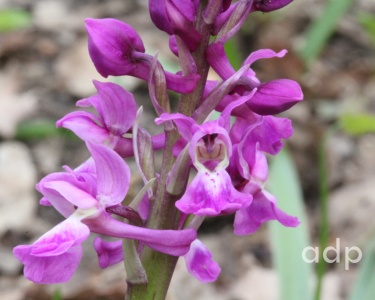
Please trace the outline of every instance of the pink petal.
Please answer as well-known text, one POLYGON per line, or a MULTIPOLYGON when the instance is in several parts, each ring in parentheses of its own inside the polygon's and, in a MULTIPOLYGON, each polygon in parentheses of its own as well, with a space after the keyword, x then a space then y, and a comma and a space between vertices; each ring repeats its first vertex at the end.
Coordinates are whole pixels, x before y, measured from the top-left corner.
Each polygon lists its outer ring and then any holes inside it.
POLYGON ((100 99, 96 108, 103 120, 107 128, 110 129, 111 133, 121 136, 129 130, 135 121, 137 110, 135 100, 132 94, 128 92, 120 86, 116 84, 108 82, 106 83, 102 83, 98 81, 94 81, 94 84, 98 92, 100 99))
POLYGON ((114 151, 104 145, 88 143, 86 144, 95 162, 97 173, 97 199, 104 208, 118 204, 123 201, 129 188, 130 180, 130 169, 124 160, 114 151))
POLYGON ((205 171, 199 171, 196 176, 188 187, 183 197, 176 202, 176 207, 184 213, 189 214, 213 216, 231 213, 249 205, 252 200, 252 196, 238 192, 232 185, 231 180, 228 174, 225 170, 217 170, 213 172, 205 171))
POLYGON ((275 197, 269 193, 263 190, 256 194, 251 205, 247 207, 236 212, 234 223, 234 233, 238 235, 244 235, 254 233, 260 227, 262 223, 272 220, 277 220, 283 225, 289 227, 294 227, 298 226, 300 222, 297 217, 290 216, 281 210, 277 207, 277 202, 275 197))
POLYGON ((97 237, 94 241, 94 247, 97 253, 99 262, 99 266, 103 269, 120 262, 123 261, 124 258, 123 254, 122 241, 120 240, 110 242, 104 241, 101 238, 97 237))
POLYGON ((109 133, 107 129, 103 128, 101 119, 94 115, 88 112, 81 111, 77 111, 68 114, 56 123, 57 127, 63 127, 71 130, 80 138, 85 141, 91 141, 95 143, 102 143, 109 137, 109 133))
POLYGON ((216 281, 221 271, 221 269, 217 262, 212 260, 212 255, 206 247, 200 240, 196 239, 191 245, 191 247, 188 253, 184 255, 185 262, 189 273, 199 280, 204 283, 216 281))
POLYGON ((71 278, 77 268, 82 256, 82 248, 81 244, 88 236, 90 232, 86 225, 82 224, 76 219, 72 217, 61 223, 45 234, 31 245, 21 245, 14 248, 13 253, 25 266, 24 270, 24 274, 27 279, 40 284, 49 284, 66 282, 71 278))

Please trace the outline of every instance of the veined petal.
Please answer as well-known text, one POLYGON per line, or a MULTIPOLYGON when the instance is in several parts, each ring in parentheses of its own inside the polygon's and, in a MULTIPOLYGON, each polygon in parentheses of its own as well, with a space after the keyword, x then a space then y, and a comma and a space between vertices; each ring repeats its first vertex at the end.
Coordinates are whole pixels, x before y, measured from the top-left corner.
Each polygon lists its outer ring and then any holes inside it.
POLYGON ((72 217, 64 221, 48 232, 31 245, 21 245, 14 248, 13 253, 24 265, 24 274, 27 279, 40 284, 50 284, 66 282, 71 278, 77 268, 82 256, 82 248, 81 244, 89 235, 89 229, 77 219, 72 217))
POLYGON ((227 172, 222 169, 220 169, 213 172, 205 171, 199 171, 196 176, 188 187, 183 197, 176 202, 176 207, 183 212, 187 214, 214 216, 224 214, 232 213, 251 204, 252 199, 251 195, 238 192, 232 185, 231 180, 227 172))
MULTIPOLYGON (((74 173, 59 172, 50 174, 45 177, 36 185, 36 189, 41 193, 50 204, 54 206, 56 210, 60 212, 66 218, 70 216, 75 210, 74 205, 78 206, 76 200, 75 191, 78 190, 78 193, 84 193, 85 197, 91 197, 89 192, 91 188, 86 182, 79 181, 74 173), (60 193, 61 187, 57 184, 58 188, 57 190, 54 188, 55 184, 49 185, 54 182, 63 182, 64 186, 72 189, 72 192, 67 191, 60 193), (75 199, 69 199, 65 197, 71 193, 72 193, 75 199)), ((96 202, 94 198, 94 202, 88 202, 95 205, 96 202)), ((77 202, 82 201, 78 197, 77 202)), ((83 203, 84 207, 87 203, 83 203)))
POLYGON ((102 127, 102 123, 101 119, 94 115, 88 112, 81 111, 77 111, 68 114, 61 119, 56 122, 56 127, 61 127, 69 129, 75 133, 78 137, 85 141, 91 141, 95 143, 103 143, 107 139, 109 135, 108 130, 102 127))
POLYGON ((283 225, 289 227, 294 227, 298 226, 300 222, 297 217, 290 216, 278 208, 276 198, 271 194, 263 190, 257 193, 254 197, 252 204, 249 206, 236 212, 235 216, 234 225, 234 233, 237 235, 244 235, 254 233, 260 227, 262 223, 272 220, 277 220, 283 225))
POLYGON ((98 81, 94 81, 94 84, 98 92, 100 99, 96 109, 102 118, 107 128, 109 128, 113 134, 122 135, 129 130, 135 121, 137 110, 136 104, 133 95, 118 85, 110 82, 103 83, 98 81))
POLYGON ((123 261, 124 258, 122 245, 122 241, 120 240, 108 242, 109 241, 103 241, 101 238, 97 237, 94 241, 94 247, 97 253, 99 262, 99 266, 103 269, 120 262, 123 261))
MULTIPOLYGON (((64 198, 74 205, 80 208, 84 209, 88 209, 96 206, 97 202, 95 198, 90 194, 84 190, 70 182, 58 180, 54 181, 44 182, 44 190, 49 189, 52 193, 52 191, 59 194, 64 198)), ((50 198, 49 194, 47 194, 47 199, 54 204, 50 198)))
POLYGON ((97 198, 101 205, 101 206, 106 207, 112 206, 120 203, 126 197, 130 182, 130 169, 126 163, 116 152, 105 146, 98 144, 87 143, 87 146, 95 162, 97 173, 97 198))
POLYGON ((188 253, 184 255, 185 262, 189 273, 199 280, 204 283, 216 281, 216 280, 220 273, 221 269, 217 262, 213 261, 212 256, 210 252, 206 247, 200 240, 196 239, 191 245, 191 247, 188 253))

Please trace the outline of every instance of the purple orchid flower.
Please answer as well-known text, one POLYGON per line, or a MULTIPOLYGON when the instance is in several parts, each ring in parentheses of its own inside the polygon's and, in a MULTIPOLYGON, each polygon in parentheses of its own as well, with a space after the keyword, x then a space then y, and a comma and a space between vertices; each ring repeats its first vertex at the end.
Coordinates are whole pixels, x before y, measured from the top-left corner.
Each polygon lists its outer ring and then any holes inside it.
POLYGON ((183 138, 190 143, 189 148, 189 153, 193 164, 199 172, 190 184, 182 198, 176 202, 176 207, 183 212, 187 214, 204 215, 208 215, 212 216, 231 213, 250 204, 253 196, 239 192, 234 188, 229 175, 225 169, 228 165, 232 152, 232 145, 228 133, 230 125, 230 113, 233 108, 242 103, 232 103, 223 113, 219 120, 210 121, 203 124, 199 125, 191 118, 178 113, 174 114, 162 114, 155 122, 159 124, 166 121, 173 120, 183 138))
MULTIPOLYGON (((85 107, 93 106, 99 114, 97 115, 83 111, 76 111, 68 114, 56 123, 57 127, 63 127, 71 130, 84 141, 93 143, 104 144, 113 149, 123 157, 128 157, 133 155, 132 137, 128 138, 123 135, 130 133, 136 118, 137 110, 136 104, 133 95, 118 85, 110 82, 105 83, 94 81, 98 94, 78 101, 76 106, 85 107)), ((153 137, 153 145, 154 149, 161 149, 164 145, 164 139, 163 135, 157 135, 153 137)))
POLYGON ((25 266, 25 277, 37 283, 53 283, 64 282, 70 279, 77 267, 81 257, 82 251, 81 243, 88 237, 90 231, 114 237, 140 240, 156 250, 172 255, 178 256, 187 253, 190 247, 190 243, 196 238, 196 231, 191 229, 177 231, 171 230, 154 230, 130 225, 113 218, 106 212, 106 208, 118 205, 124 198, 128 190, 130 182, 130 172, 129 168, 122 158, 114 151, 102 145, 86 143, 95 163, 97 184, 95 189, 90 189, 84 178, 70 173, 59 173, 47 175, 36 187, 52 205, 67 219, 45 234, 32 245, 22 245, 15 247, 13 253, 25 266), (51 276, 52 272, 60 273, 55 276, 51 276))
POLYGON ((94 81, 94 85, 99 93, 86 99, 83 99, 77 102, 77 106, 86 107, 93 106, 100 116, 98 116, 88 112, 78 111, 70 113, 55 123, 59 127, 63 127, 71 130, 84 141, 102 144, 106 144, 117 151, 121 156, 126 157, 131 156, 133 152, 132 142, 131 138, 125 138, 124 136, 131 128, 136 118, 137 110, 136 104, 133 95, 118 85, 113 83, 105 83, 94 81))
POLYGON ((195 51, 201 40, 201 36, 195 27, 194 22, 196 17, 198 1, 188 0, 190 1, 166 0, 149 0, 149 7, 151 19, 160 30, 164 31, 170 35, 177 35, 183 40, 191 51, 195 51))
MULTIPOLYGON (((300 85, 295 81, 287 79, 279 79, 264 83, 261 83, 253 70, 249 68, 249 69, 241 78, 241 84, 243 91, 240 90, 240 93, 252 91, 255 87, 257 90, 251 99, 246 103, 255 113, 263 115, 277 114, 288 109, 303 99, 303 94, 300 85)), ((208 61, 211 66, 223 80, 227 79, 236 72, 231 65, 225 53, 223 42, 219 41, 212 44, 208 47, 206 56, 208 61)), ((286 50, 281 51, 278 53, 268 49, 264 49, 253 52, 243 63, 242 66, 249 65, 259 59, 277 57, 284 57, 286 50)))
MULTIPOLYGON (((111 75, 115 76, 130 75, 148 81, 151 66, 154 59, 153 56, 146 54, 142 40, 134 29, 129 25, 118 20, 109 18, 107 19, 86 19, 86 29, 88 33, 89 54, 98 72, 104 77, 111 75)), ((187 76, 183 76, 165 72, 166 80, 168 88, 179 93, 188 93, 194 90, 196 84, 199 79, 199 75, 195 74, 187 76)))
POLYGON ((212 255, 203 243, 197 238, 191 245, 189 252, 184 255, 186 265, 188 272, 203 283, 212 282, 216 281, 221 271, 221 269, 217 262, 212 260, 212 255))
POLYGON ((272 220, 277 220, 285 226, 292 227, 296 227, 299 223, 298 218, 288 215, 277 207, 277 200, 273 195, 263 189, 265 183, 268 175, 268 167, 266 158, 263 152, 258 150, 259 146, 259 142, 251 138, 252 132, 256 130, 257 126, 262 126, 256 124, 245 133, 243 139, 236 145, 235 149, 228 172, 231 176, 233 184, 239 191, 253 195, 253 200, 250 205, 235 212, 234 230, 235 234, 240 235, 250 234, 256 231, 264 222, 272 220))

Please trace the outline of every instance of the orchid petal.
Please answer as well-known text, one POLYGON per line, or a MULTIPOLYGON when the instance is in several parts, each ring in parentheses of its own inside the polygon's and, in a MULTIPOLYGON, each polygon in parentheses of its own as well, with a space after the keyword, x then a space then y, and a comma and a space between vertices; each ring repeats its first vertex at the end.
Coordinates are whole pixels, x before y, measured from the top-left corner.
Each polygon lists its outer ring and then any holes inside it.
POLYGON ((87 146, 95 162, 97 173, 97 199, 104 208, 118 204, 124 200, 128 190, 130 182, 130 169, 124 160, 115 152, 106 146, 98 144, 87 143, 87 146))
POLYGON ((86 225, 82 224, 76 219, 71 217, 58 225, 44 235, 31 245, 21 245, 14 248, 13 253, 25 266, 24 270, 24 274, 27 279, 40 284, 50 284, 66 282, 71 278, 77 268, 82 256, 82 248, 81 243, 89 236, 89 230, 86 225))
POLYGON ((185 260, 187 269, 188 269, 189 273, 199 280, 204 283, 216 281, 221 271, 221 269, 217 262, 212 260, 212 255, 206 247, 200 240, 196 239, 191 245, 191 247, 188 253, 183 256, 185 260))
POLYGON ((97 253, 99 262, 99 266, 103 269, 115 264, 116 264, 124 260, 122 241, 120 240, 110 242, 104 241, 101 238, 97 237, 94 241, 94 247, 97 253))
POLYGON ((189 214, 213 216, 231 213, 249 205, 252 200, 252 196, 238 192, 232 185, 231 180, 226 170, 220 169, 213 172, 205 171, 199 171, 196 176, 188 187, 182 198, 176 202, 176 207, 184 213, 189 214))
POLYGON ((256 194, 251 205, 243 209, 236 212, 234 223, 234 233, 237 235, 242 235, 251 234, 255 232, 260 227, 262 223, 272 220, 277 220, 283 225, 289 227, 294 227, 298 226, 300 222, 297 217, 290 216, 281 210, 277 207, 277 201, 275 197, 271 194, 263 190, 256 194))
POLYGON ((100 97, 100 100, 96 108, 96 109, 104 121, 107 127, 111 129, 111 132, 118 135, 122 135, 128 131, 131 127, 135 120, 137 109, 136 105, 135 100, 132 94, 128 92, 120 86, 116 84, 108 82, 104 83, 98 81, 94 81, 94 84, 97 90, 100 97))
POLYGON ((102 143, 108 138, 109 134, 107 130, 98 124, 102 124, 101 119, 94 115, 88 112, 77 111, 68 114, 56 123, 57 127, 63 127, 69 129, 75 133, 80 138, 85 141, 91 141, 95 143, 102 143))

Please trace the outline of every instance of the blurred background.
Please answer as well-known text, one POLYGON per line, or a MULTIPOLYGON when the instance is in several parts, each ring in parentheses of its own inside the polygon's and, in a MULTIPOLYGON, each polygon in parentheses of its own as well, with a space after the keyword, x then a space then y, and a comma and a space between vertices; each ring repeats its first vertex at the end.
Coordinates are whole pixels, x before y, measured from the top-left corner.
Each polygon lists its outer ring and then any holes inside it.
MULTIPOLYGON (((293 120, 294 134, 286 144, 288 149, 271 161, 269 190, 278 196, 280 207, 303 220, 299 229, 285 229, 277 224, 266 224, 255 234, 242 237, 233 236, 232 217, 207 219, 199 234, 223 269, 217 282, 203 285, 188 274, 183 261, 178 263, 168 298, 172 300, 199 299, 248 300, 299 299, 354 300, 373 299, 375 284, 375 5, 374 0, 296 0, 285 9, 266 14, 257 12, 250 15, 240 32, 235 36, 226 49, 234 65, 239 66, 248 53, 262 48, 287 49, 289 53, 283 58, 258 61, 252 66, 262 81, 283 78, 297 80, 303 88, 305 100, 282 115, 293 120), (327 255, 325 260, 315 256, 315 249, 327 255)), ((85 243, 85 254, 77 272, 69 283, 51 286, 35 285, 22 277, 22 266, 12 255, 13 246, 32 242, 63 219, 51 208, 38 206, 40 196, 35 190, 35 184, 48 173, 60 171, 62 165, 77 166, 89 156, 84 143, 67 131, 55 129, 55 121, 75 109, 75 102, 96 93, 92 80, 111 80, 121 84, 134 94, 139 107, 151 108, 146 83, 130 77, 104 79, 95 71, 88 54, 83 19, 111 17, 127 22, 139 32, 148 53, 153 54, 157 51, 166 70, 177 71, 178 65, 169 50, 167 35, 155 29, 149 18, 146 0, 63 0, 0 0, 0 296, 1 300, 44 299, 123 299, 125 288, 125 275, 121 264, 100 271, 90 237, 85 243)), ((151 112, 143 117, 144 126, 153 129, 151 112)))

